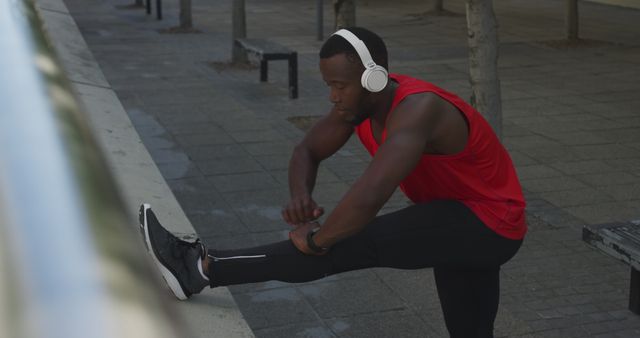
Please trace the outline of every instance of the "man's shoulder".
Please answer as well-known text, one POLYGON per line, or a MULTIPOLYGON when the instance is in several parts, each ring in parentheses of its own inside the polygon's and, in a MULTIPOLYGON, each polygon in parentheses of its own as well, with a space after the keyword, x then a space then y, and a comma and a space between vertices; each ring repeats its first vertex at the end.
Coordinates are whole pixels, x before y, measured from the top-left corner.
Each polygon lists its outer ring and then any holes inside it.
POLYGON ((403 90, 407 90, 411 92, 415 90, 421 91, 419 90, 439 90, 440 88, 434 84, 423 79, 409 75, 393 73, 389 77, 396 82, 401 86, 403 90))
POLYGON ((388 125, 390 130, 401 126, 412 129, 420 126, 424 127, 428 121, 432 120, 434 115, 438 113, 439 100, 436 94, 429 92, 422 92, 409 95, 404 98, 396 105, 388 119, 388 125))
POLYGON ((409 115, 412 116, 417 115, 426 116, 436 114, 446 101, 444 100, 434 92, 427 91, 423 92, 418 92, 407 95, 398 103, 393 112, 391 118, 395 116, 401 117, 409 115))

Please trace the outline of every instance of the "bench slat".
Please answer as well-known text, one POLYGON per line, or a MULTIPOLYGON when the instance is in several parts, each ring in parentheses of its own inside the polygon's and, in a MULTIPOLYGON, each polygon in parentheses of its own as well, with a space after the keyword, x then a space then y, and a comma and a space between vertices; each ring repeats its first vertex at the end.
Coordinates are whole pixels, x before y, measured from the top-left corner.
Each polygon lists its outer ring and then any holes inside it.
POLYGON ((261 55, 268 54, 281 54, 287 56, 294 52, 290 49, 275 42, 263 39, 251 39, 248 38, 244 39, 235 39, 245 50, 261 55))
POLYGON ((624 223, 612 223, 596 225, 588 225, 583 228, 583 240, 614 257, 633 266, 635 269, 640 270, 640 222, 626 222, 624 223))
POLYGON ((618 259, 631 265, 631 272, 629 298, 629 310, 636 314, 640 314, 640 221, 632 221, 624 223, 612 223, 596 225, 588 225, 583 227, 583 240, 589 244, 618 259))

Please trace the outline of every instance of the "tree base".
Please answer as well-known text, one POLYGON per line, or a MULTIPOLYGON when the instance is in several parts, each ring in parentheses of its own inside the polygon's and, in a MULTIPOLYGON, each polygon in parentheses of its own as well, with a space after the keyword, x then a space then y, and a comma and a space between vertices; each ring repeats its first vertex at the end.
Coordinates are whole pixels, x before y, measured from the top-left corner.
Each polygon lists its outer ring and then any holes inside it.
POLYGON ((606 47, 608 46, 621 45, 618 43, 608 41, 589 39, 579 39, 564 39, 554 40, 538 41, 537 43, 556 49, 565 50, 569 49, 588 48, 606 47))
POLYGON ((164 29, 159 29, 158 32, 162 34, 199 34, 203 32, 199 30, 192 27, 186 28, 178 26, 174 26, 176 27, 172 27, 164 29))
POLYGON ((429 19, 440 18, 453 18, 464 17, 465 14, 456 13, 450 11, 445 10, 441 11, 430 11, 419 13, 414 13, 406 15, 411 18, 410 20, 422 21, 423 20, 429 21, 429 19))
POLYGON ((311 127, 323 116, 317 116, 313 115, 315 116, 296 116, 288 117, 287 120, 289 122, 299 129, 305 132, 306 132, 311 129, 311 127))
POLYGON ((442 10, 434 10, 428 11, 423 13, 422 16, 433 16, 452 17, 457 17, 464 16, 464 14, 457 13, 444 9, 442 10))
POLYGON ((135 4, 120 5, 116 5, 115 7, 116 9, 125 10, 142 9, 146 8, 144 4, 139 5, 134 3, 135 4))

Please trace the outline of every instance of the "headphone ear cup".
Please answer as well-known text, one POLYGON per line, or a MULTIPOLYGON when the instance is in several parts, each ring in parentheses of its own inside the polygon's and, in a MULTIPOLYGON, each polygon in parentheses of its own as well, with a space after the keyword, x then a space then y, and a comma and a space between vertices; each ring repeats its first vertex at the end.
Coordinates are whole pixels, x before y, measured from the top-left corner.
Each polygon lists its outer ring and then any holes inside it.
POLYGON ((362 87, 371 92, 379 92, 385 88, 387 84, 388 80, 388 73, 385 68, 379 65, 375 65, 374 67, 366 69, 362 74, 361 81, 362 87))

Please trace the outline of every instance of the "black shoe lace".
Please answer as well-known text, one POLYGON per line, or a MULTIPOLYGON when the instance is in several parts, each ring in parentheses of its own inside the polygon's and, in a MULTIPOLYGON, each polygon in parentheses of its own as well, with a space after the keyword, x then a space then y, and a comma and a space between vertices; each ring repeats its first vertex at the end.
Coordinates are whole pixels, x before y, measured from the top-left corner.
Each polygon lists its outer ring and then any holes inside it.
POLYGON ((180 239, 174 236, 173 240, 175 241, 176 247, 181 248, 185 248, 186 246, 186 249, 180 249, 175 251, 181 255, 179 256, 184 256, 186 252, 190 249, 197 248, 200 250, 199 256, 203 256, 203 250, 204 252, 203 246, 199 238, 197 239, 193 242, 188 242, 180 239))

